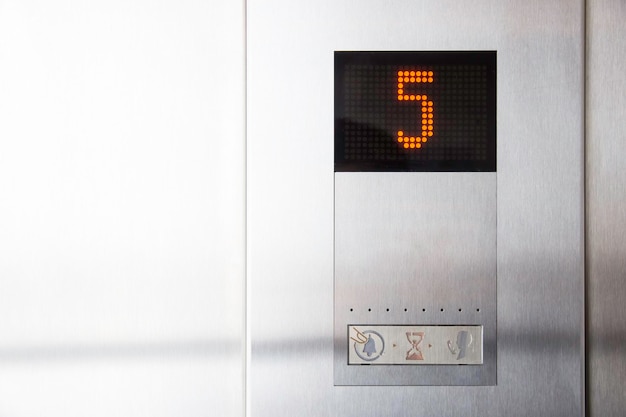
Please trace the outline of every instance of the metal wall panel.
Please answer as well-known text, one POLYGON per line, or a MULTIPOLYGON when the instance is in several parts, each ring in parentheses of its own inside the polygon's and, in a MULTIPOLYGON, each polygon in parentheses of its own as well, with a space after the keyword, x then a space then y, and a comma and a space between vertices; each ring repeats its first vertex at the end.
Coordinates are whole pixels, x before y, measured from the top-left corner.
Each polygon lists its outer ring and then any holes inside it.
MULTIPOLYGON (((340 172, 335 175, 335 384, 340 385, 494 385, 496 381, 496 197, 497 177, 495 172, 355 173, 340 172), (442 325, 477 324, 483 328, 480 344, 483 351, 481 366, 428 366, 418 370, 410 366, 349 366, 347 358, 350 344, 346 330, 348 324, 421 324, 442 325)), ((403 340, 395 345, 404 350, 407 341, 403 340)), ((386 352, 392 355, 393 346, 388 346, 386 352)))
POLYGON ((244 411, 245 170, 245 1, 166 0, 92 1, 5 0, 0 2, 0 339, 0 416, 31 416, 241 416, 244 411))
POLYGON ((588 407, 590 416, 614 417, 623 416, 626 409, 626 397, 623 392, 626 379, 626 309, 623 304, 626 297, 626 187, 624 183, 626 168, 626 81, 624 75, 626 71, 626 2, 618 0, 589 0, 587 11, 587 211, 587 234, 588 390, 588 407))
POLYGON ((335 1, 301 2, 252 0, 248 2, 248 208, 249 289, 248 322, 250 341, 248 412, 253 416, 333 415, 352 416, 396 415, 497 416, 577 416, 583 413, 583 96, 583 1, 574 1, 423 1, 335 1), (333 50, 498 50, 498 182, 497 186, 498 246, 498 382, 494 387, 333 387, 333 50))

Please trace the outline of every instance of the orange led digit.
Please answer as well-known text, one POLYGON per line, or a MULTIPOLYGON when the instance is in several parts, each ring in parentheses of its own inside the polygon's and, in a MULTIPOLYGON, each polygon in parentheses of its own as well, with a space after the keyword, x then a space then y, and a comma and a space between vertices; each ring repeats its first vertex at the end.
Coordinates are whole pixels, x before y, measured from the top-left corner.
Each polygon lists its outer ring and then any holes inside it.
POLYGON ((335 119, 334 138, 335 172, 386 172, 433 171, 444 172, 496 171, 496 51, 336 51, 334 63, 334 109, 335 119))
MULTIPOLYGON (((410 137, 410 142, 426 142, 428 137, 433 135, 433 101, 429 101, 427 96, 423 94, 419 95, 412 94, 408 95, 403 95, 405 86, 404 83, 406 79, 401 80, 399 77, 397 86, 398 92, 398 101, 417 101, 422 100, 421 114, 421 126, 422 136, 414 137, 410 137)), ((411 77, 409 81, 411 83, 432 83, 434 79, 434 71, 411 71, 410 73, 411 77), (431 77, 419 77, 423 74, 427 74, 431 77), (415 75, 419 76, 416 78, 412 77, 415 75)), ((397 140, 401 143, 405 137, 404 130, 399 130, 397 133, 397 140)), ((422 148, 420 143, 409 145, 405 143, 403 148, 418 149, 422 148)), ((398 71, 399 75, 403 71, 398 71)), ((404 74, 408 73, 404 70, 404 74)))

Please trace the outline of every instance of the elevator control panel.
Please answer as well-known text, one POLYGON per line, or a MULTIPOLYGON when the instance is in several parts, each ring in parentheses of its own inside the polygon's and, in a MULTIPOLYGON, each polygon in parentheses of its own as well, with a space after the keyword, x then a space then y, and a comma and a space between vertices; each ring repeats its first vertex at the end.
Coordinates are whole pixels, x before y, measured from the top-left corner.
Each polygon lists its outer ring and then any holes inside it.
POLYGON ((335 216, 334 221, 335 235, 335 324, 334 343, 335 385, 494 385, 496 381, 496 238, 497 234, 496 161, 496 51, 432 52, 335 51, 335 139, 335 216))

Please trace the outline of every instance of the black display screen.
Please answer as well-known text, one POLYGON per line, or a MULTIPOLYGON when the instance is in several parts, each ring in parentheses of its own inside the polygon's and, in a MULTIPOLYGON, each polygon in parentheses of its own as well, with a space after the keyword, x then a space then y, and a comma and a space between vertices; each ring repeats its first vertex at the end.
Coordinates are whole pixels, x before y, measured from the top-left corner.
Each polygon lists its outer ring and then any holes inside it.
POLYGON ((478 51, 474 52, 335 52, 335 171, 496 171, 496 51, 478 51))

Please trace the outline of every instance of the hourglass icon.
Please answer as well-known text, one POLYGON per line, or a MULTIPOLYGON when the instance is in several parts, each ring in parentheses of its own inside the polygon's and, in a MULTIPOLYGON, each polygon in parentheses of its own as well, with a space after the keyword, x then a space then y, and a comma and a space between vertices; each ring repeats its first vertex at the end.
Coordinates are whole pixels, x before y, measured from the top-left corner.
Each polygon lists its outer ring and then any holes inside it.
POLYGON ((424 332, 406 332, 407 339, 411 345, 411 348, 407 352, 406 356, 406 360, 424 360, 422 352, 420 348, 420 345, 422 341, 424 336, 424 332))

